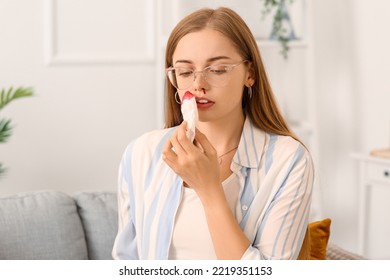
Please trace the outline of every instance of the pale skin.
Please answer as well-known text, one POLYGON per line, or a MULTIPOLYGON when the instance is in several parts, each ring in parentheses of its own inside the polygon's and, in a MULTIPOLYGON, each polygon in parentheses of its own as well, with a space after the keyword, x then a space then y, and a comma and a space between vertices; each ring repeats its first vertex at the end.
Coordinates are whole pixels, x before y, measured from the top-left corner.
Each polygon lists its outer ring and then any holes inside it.
MULTIPOLYGON (((211 86, 198 74, 191 88, 179 91, 180 99, 188 89, 198 99, 207 99, 210 105, 199 109, 199 120, 194 143, 190 142, 186 136, 186 122, 182 123, 164 146, 163 159, 184 181, 184 186, 194 189, 202 202, 214 248, 218 259, 240 259, 248 248, 250 242, 240 228, 230 209, 222 187, 222 182, 232 174, 230 167, 235 150, 223 156, 221 165, 217 157, 238 146, 245 118, 241 104, 244 87, 253 86, 254 80, 250 67, 247 63, 243 63, 232 70, 230 79, 227 85, 223 87, 211 86)), ((198 72, 209 65, 224 64, 233 64, 243 60, 230 40, 217 31, 207 28, 200 31, 187 34, 179 42, 173 56, 174 66, 190 67, 198 72)))

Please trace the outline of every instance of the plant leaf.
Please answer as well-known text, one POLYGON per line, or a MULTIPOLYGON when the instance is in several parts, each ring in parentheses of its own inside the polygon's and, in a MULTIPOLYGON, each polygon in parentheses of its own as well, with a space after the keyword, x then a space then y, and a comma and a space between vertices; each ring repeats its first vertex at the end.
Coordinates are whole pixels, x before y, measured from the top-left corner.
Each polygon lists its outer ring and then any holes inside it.
POLYGON ((4 143, 8 140, 11 135, 12 128, 11 124, 11 120, 2 119, 1 121, 0 119, 0 143, 4 143))
POLYGON ((0 110, 3 108, 12 101, 19 98, 32 96, 34 93, 32 88, 28 88, 20 87, 15 90, 14 91, 13 87, 10 87, 7 91, 3 89, 0 94, 0 110))

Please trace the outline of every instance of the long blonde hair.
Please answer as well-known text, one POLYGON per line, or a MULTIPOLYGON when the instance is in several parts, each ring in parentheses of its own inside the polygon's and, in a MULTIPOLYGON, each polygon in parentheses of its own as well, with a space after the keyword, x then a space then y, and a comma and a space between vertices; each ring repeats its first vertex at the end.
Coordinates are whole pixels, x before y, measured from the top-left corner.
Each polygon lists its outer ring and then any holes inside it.
MULTIPOLYGON (((278 107, 273 93, 262 61, 257 43, 252 33, 244 21, 237 13, 230 9, 225 7, 214 9, 204 8, 196 11, 187 16, 180 21, 173 30, 167 42, 165 58, 165 68, 172 66, 173 54, 180 39, 189 33, 200 31, 206 28, 210 28, 220 32, 225 36, 230 39, 243 59, 251 62, 255 81, 252 87, 252 98, 244 91, 242 103, 244 114, 252 120, 253 124, 264 131, 282 135, 289 135, 296 139, 296 136, 291 132, 278 107)), ((180 105, 176 102, 174 97, 176 90, 166 78, 166 106, 165 127, 172 127, 180 124, 183 120, 180 109, 180 105)), ((246 87, 245 91, 249 90, 246 87)))

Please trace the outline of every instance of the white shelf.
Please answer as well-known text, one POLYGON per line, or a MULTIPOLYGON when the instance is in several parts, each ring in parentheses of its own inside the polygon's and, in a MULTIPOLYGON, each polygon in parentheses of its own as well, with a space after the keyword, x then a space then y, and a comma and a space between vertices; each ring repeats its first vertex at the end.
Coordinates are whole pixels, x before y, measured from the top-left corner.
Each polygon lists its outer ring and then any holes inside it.
POLYGON ((357 214, 358 220, 358 237, 359 253, 371 259, 389 259, 390 255, 388 249, 390 245, 388 237, 390 232, 390 228, 389 224, 383 221, 383 214, 388 212, 390 208, 388 202, 390 195, 390 160, 371 156, 368 154, 355 153, 351 155, 358 163, 359 169, 359 182, 357 190, 359 194, 359 210, 357 214))

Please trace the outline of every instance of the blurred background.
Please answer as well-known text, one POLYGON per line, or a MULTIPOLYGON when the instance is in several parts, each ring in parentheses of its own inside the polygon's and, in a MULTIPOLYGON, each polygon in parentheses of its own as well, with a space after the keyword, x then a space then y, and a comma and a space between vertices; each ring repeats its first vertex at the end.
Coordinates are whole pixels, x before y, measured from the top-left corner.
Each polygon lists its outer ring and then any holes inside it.
POLYGON ((200 7, 228 6, 234 9, 246 20, 257 40, 277 99, 292 128, 310 148, 316 165, 316 182, 311 220, 327 217, 332 218, 331 241, 345 248, 371 258, 390 259, 390 228, 382 221, 390 211, 390 180, 386 172, 390 172, 389 159, 368 157, 372 150, 390 148, 390 40, 389 25, 390 0, 303 0, 285 1, 290 21, 286 20, 287 30, 294 31, 286 59, 281 53, 281 46, 278 41, 271 38, 273 13, 263 16, 265 0, 190 1, 183 0, 0 0, 0 89, 15 87, 33 87, 35 96, 15 101, 0 111, 0 118, 12 119, 13 131, 7 143, 0 143, 0 161, 7 170, 0 179, 0 195, 39 190, 57 190, 69 193, 85 190, 101 190, 116 191, 117 170, 122 153, 129 142, 144 132, 162 127, 164 111, 164 46, 172 28, 183 16, 200 7))

